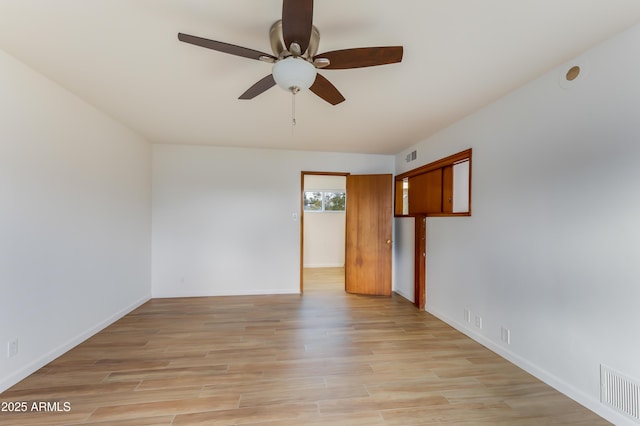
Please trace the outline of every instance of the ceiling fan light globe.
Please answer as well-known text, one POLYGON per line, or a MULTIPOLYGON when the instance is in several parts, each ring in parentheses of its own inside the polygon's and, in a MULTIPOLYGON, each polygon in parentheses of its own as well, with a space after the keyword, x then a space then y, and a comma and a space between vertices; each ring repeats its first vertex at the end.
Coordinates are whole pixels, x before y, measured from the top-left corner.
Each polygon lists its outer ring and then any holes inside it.
POLYGON ((316 76, 316 69, 313 64, 302 58, 292 56, 278 61, 274 64, 272 72, 275 82, 282 88, 287 91, 304 90, 308 89, 314 83, 316 76))

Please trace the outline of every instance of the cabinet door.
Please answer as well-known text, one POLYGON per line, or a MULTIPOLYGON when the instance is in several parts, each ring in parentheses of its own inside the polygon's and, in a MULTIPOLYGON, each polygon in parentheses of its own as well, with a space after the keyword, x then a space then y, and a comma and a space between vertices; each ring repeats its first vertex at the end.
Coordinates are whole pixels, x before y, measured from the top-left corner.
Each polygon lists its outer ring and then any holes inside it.
POLYGON ((415 176, 409 177, 409 214, 417 214, 438 213, 442 213, 442 169, 438 169, 415 176))
POLYGON ((443 187, 442 208, 443 213, 452 213, 454 210, 453 202, 454 194, 454 166, 446 166, 442 168, 443 182, 442 189, 443 187))
POLYGON ((404 182, 401 180, 395 180, 395 189, 394 212, 394 216, 401 216, 405 214, 404 203, 405 203, 404 196, 404 190, 403 186, 404 182))

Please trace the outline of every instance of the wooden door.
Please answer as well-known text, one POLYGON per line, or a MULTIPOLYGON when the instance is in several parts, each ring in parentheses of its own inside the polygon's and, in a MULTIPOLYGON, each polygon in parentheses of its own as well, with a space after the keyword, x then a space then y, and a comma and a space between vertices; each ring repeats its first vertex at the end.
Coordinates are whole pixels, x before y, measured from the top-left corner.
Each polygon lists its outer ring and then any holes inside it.
POLYGON ((347 175, 346 236, 345 269, 345 290, 350 293, 391 296, 392 250, 392 174, 382 175, 347 175))

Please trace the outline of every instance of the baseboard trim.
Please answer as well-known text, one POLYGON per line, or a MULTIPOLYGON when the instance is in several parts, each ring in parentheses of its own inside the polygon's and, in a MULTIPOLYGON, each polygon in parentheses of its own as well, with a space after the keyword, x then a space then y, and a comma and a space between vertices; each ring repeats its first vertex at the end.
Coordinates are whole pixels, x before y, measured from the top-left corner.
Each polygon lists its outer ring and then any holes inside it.
POLYGON ((0 393, 5 391, 41 368, 110 325, 150 300, 151 296, 147 295, 107 318, 75 337, 71 339, 21 368, 7 377, 0 380, 0 393))
POLYGON ((637 423, 633 422, 628 418, 601 404, 599 400, 590 396, 545 370, 533 364, 524 358, 510 351, 505 348, 473 330, 468 328, 462 323, 454 320, 439 312, 431 306, 426 306, 426 311, 487 348, 555 389, 610 422, 618 426, 637 426, 637 423))
POLYGON ((157 298, 159 299, 168 298, 203 297, 212 297, 235 296, 248 296, 271 295, 301 294, 299 288, 294 289, 263 290, 254 290, 236 291, 208 293, 194 294, 195 293, 183 294, 153 294, 151 298, 157 298))

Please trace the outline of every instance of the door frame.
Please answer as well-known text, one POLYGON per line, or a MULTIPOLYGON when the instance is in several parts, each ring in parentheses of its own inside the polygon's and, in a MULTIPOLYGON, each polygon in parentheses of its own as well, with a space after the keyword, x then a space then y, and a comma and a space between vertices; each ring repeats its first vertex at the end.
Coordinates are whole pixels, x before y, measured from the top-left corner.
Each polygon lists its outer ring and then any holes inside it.
POLYGON ((427 215, 416 215, 414 218, 414 298, 414 304, 419 310, 425 310, 426 300, 426 221, 427 215))
MULTIPOLYGON (((305 176, 309 175, 324 176, 341 176, 345 177, 350 175, 352 173, 346 172, 330 172, 308 171, 301 171, 300 198, 300 267, 300 294, 303 294, 304 290, 304 241, 304 186, 305 176)), ((344 231, 346 235, 346 226, 344 231)))

